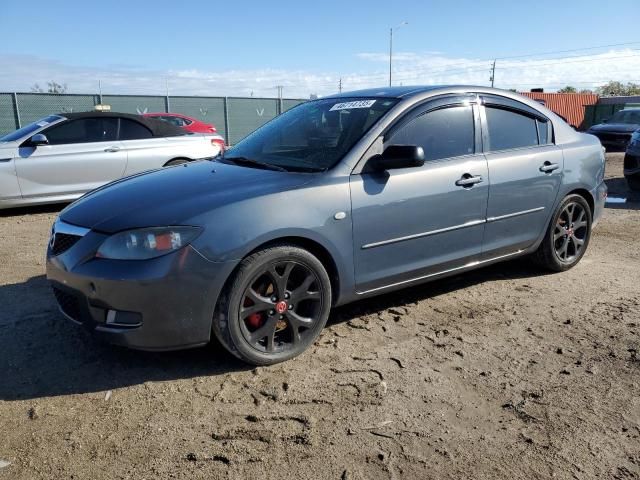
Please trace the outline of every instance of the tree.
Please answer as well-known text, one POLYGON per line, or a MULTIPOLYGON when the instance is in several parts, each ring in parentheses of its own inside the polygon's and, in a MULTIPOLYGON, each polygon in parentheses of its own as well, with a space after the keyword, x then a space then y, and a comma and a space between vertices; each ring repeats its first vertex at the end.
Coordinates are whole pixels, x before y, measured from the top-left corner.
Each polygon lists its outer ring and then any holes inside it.
POLYGON ((559 90, 558 89, 558 93, 577 93, 577 89, 575 87, 571 86, 565 86, 565 87, 559 90))
POLYGON ((623 96, 640 95, 640 84, 629 82, 626 85, 621 82, 615 81, 609 81, 608 83, 596 89, 596 93, 602 96, 623 96))
POLYGON ((48 93, 61 94, 66 93, 68 89, 67 84, 60 84, 54 81, 49 81, 51 82, 47 82, 47 88, 46 92, 37 82, 31 88, 31 92, 38 93, 48 93))

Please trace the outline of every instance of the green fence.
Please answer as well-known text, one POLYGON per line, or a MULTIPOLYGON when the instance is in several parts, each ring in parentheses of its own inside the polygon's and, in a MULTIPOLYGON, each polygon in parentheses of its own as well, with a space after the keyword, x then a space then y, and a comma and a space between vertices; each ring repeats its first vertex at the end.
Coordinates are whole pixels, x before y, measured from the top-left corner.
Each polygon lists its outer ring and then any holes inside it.
POLYGON ((231 146, 254 130, 281 113, 305 101, 301 99, 287 99, 244 97, 204 97, 182 96, 59 94, 37 93, 0 93, 0 135, 3 135, 50 114, 89 111, 93 110, 95 105, 102 103, 111 106, 111 111, 138 114, 157 112, 167 112, 180 113, 215 125, 219 133, 223 135, 227 144, 231 146))

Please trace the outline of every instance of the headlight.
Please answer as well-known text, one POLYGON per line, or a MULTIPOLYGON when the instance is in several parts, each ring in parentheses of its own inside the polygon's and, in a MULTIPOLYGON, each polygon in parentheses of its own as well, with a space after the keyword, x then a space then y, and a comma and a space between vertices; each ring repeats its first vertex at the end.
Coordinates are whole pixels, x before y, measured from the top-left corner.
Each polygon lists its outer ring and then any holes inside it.
POLYGON ((632 135, 631 140, 634 141, 639 141, 640 139, 640 131, 635 131, 632 135))
POLYGON ((175 226, 177 227, 157 227, 138 229, 125 231, 112 235, 103 242, 96 253, 96 257, 121 260, 143 260, 158 257, 179 249, 187 245, 195 239, 202 231, 200 227, 175 226))

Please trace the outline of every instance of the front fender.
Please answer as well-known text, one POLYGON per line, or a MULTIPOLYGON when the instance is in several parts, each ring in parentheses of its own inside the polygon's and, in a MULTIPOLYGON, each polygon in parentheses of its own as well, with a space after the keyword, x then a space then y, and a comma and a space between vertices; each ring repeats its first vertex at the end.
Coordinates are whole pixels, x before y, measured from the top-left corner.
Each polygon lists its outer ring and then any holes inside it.
POLYGON ((336 266, 340 282, 338 301, 354 289, 351 207, 348 178, 327 178, 313 184, 308 184, 301 188, 247 199, 223 206, 193 219, 191 223, 205 226, 205 230, 192 245, 209 260, 216 262, 225 262, 242 259, 262 245, 283 239, 302 239, 317 243, 330 254, 336 266), (340 215, 335 215, 340 212, 344 213, 344 218, 340 215))

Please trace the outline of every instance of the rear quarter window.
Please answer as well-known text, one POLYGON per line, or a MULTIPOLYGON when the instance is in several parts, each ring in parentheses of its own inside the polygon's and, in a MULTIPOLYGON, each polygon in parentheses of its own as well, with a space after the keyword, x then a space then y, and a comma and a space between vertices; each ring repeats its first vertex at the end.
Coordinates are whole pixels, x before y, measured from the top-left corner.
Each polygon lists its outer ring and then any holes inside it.
POLYGON ((120 118, 120 127, 119 140, 132 140, 152 138, 153 136, 151 131, 146 127, 139 123, 125 118, 120 118))

